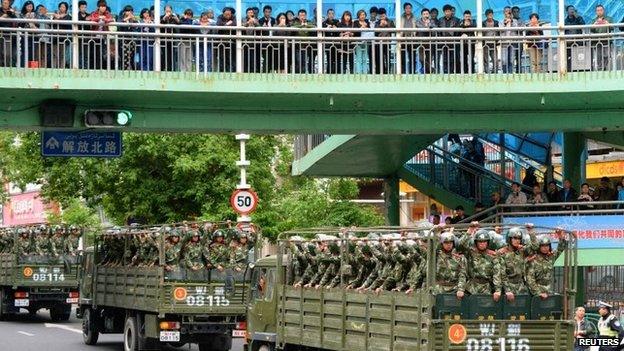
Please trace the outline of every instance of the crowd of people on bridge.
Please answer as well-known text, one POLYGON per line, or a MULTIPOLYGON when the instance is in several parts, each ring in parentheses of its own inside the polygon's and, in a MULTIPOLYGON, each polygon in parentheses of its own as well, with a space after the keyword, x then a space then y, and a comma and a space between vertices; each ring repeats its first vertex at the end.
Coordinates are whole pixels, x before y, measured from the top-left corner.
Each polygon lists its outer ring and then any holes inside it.
MULTIPOLYGON (((401 61, 401 73, 472 73, 476 69, 475 31, 466 30, 477 26, 473 13, 468 9, 459 17, 454 6, 447 4, 440 10, 436 8, 416 8, 410 3, 405 1, 400 19, 402 28, 445 29, 438 31, 404 32, 402 37, 465 37, 452 42, 420 41, 405 41, 400 50, 400 61, 393 51, 391 42, 372 39, 394 36, 392 32, 352 31, 358 29, 395 28, 395 20, 389 18, 386 8, 375 6, 352 13, 348 10, 340 14, 329 8, 320 22, 323 28, 338 30, 324 33, 324 37, 335 39, 325 41, 323 64, 318 64, 318 53, 315 41, 305 41, 306 37, 316 36, 317 20, 304 9, 286 11, 275 15, 271 6, 247 8, 241 22, 237 24, 234 7, 225 7, 218 15, 210 8, 197 15, 190 8, 180 11, 167 4, 160 18, 156 19, 154 8, 134 9, 130 4, 118 9, 111 9, 105 0, 99 0, 94 9, 84 0, 79 0, 78 20, 86 23, 78 29, 118 33, 119 41, 110 40, 104 35, 80 35, 79 68, 99 69, 154 70, 154 37, 132 35, 137 32, 154 33, 155 27, 128 25, 160 23, 170 25, 198 26, 198 29, 168 27, 161 30, 163 36, 160 45, 160 70, 175 71, 236 72, 236 46, 233 39, 195 41, 167 36, 174 33, 187 34, 211 34, 234 35, 236 31, 226 28, 238 25, 250 28, 240 34, 255 36, 243 43, 243 72, 315 73, 320 69, 326 73, 388 74, 394 72, 393 65, 401 61), (292 46, 281 41, 270 41, 270 36, 290 36, 299 38, 292 46), (370 38, 362 41, 339 41, 338 37, 349 38, 353 37, 370 38), (266 28, 259 32, 251 28, 266 28)), ((521 19, 519 6, 504 7, 499 21, 493 10, 487 8, 482 26, 491 29, 483 32, 484 40, 483 60, 486 73, 541 72, 544 64, 544 52, 549 46, 547 39, 530 38, 544 35, 539 14, 533 13, 521 19), (511 36, 526 36, 524 40, 504 40, 511 36), (530 29, 512 30, 517 27, 526 27, 530 29)), ((31 67, 67 68, 71 66, 72 38, 70 34, 37 33, 19 46, 15 34, 3 31, 0 45, 0 66, 15 66, 18 56, 31 67)), ((19 9, 9 0, 2 0, 0 18, 72 20, 70 7, 66 1, 60 2, 54 12, 43 5, 26 0, 19 9)), ((595 18, 586 22, 571 5, 567 7, 566 25, 592 24, 591 33, 609 33, 616 29, 605 25, 615 23, 606 13, 604 6, 596 5, 595 18)), ((604 38, 591 41, 595 71, 610 69, 613 43, 604 38)), ((15 27, 71 30, 72 25, 37 22, 0 22, 0 28, 15 27)), ((572 64, 574 47, 568 47, 568 67, 572 64)), ((582 34, 582 29, 568 29, 565 34, 582 34)), ((570 46, 586 45, 582 40, 570 46)))

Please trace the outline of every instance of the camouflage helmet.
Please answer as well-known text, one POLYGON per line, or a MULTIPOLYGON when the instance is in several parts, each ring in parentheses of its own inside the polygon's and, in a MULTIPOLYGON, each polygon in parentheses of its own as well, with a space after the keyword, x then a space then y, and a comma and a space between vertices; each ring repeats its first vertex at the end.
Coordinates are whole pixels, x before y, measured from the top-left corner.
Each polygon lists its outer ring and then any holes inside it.
POLYGON ((489 234, 491 239, 490 242, 490 247, 495 250, 499 249, 505 246, 505 242, 504 238, 501 234, 495 233, 497 232, 493 230, 489 232, 489 234))
POLYGON ((241 231, 239 232, 237 237, 240 242, 241 239, 245 239, 248 240, 249 238, 248 234, 244 232, 241 231))
POLYGON ((69 228, 70 231, 76 231, 78 230, 78 226, 75 225, 71 225, 69 228))
POLYGON ((223 230, 219 229, 217 230, 215 230, 212 235, 212 239, 214 240, 219 237, 225 238, 225 232, 223 230))
POLYGON ((550 246, 551 244, 551 240, 549 236, 547 235, 542 235, 538 240, 538 242, 539 246, 543 246, 546 245, 550 246))
POLYGON ((311 243, 310 242, 307 246, 307 248, 308 252, 312 255, 316 255, 317 251, 317 246, 315 244, 311 243))
POLYGON ((18 235, 29 234, 28 230, 27 230, 24 228, 19 228, 18 231, 18 235))
POLYGON ((510 242, 511 244, 511 240, 515 238, 516 239, 520 239, 522 242, 523 237, 523 233, 521 229, 518 227, 514 227, 510 229, 507 236, 509 244, 510 242))
POLYGON ((475 233, 474 240, 475 243, 480 242, 490 242, 491 238, 487 230, 481 229, 475 233))
POLYGON ((440 242, 441 244, 445 243, 450 242, 454 244, 455 242, 455 238, 453 233, 449 232, 445 232, 440 235, 440 242))

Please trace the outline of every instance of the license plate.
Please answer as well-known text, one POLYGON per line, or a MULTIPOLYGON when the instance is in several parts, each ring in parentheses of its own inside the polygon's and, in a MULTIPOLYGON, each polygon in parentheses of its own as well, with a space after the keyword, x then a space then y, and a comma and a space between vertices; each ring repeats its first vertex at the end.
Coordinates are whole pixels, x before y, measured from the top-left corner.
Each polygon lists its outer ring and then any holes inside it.
POLYGON ((163 342, 179 342, 180 340, 180 332, 178 331, 160 331, 160 341, 163 342))
POLYGON ((245 330, 232 330, 232 336, 235 337, 245 337, 245 330))
POLYGON ((28 307, 29 305, 29 300, 27 299, 15 299, 15 306, 18 307, 28 307))
POLYGON ((77 304, 79 299, 77 298, 67 298, 66 301, 66 303, 71 304, 77 304))

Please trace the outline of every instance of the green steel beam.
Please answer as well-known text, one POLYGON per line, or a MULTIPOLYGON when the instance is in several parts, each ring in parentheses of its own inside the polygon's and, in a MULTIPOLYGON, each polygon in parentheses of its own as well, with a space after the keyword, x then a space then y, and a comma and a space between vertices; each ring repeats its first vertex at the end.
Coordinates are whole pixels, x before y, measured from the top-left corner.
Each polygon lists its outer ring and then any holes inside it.
POLYGON ((585 171, 587 156, 586 140, 581 133, 568 132, 563 134, 562 160, 563 164, 563 175, 565 179, 570 179, 572 183, 572 187, 576 189, 580 189, 580 185, 585 181, 585 171))
POLYGON ((452 192, 435 185, 415 174, 405 167, 402 167, 397 173, 400 178, 424 194, 450 208, 454 208, 459 205, 463 206, 467 213, 472 214, 474 211, 474 203, 452 192))
POLYGON ((407 160, 442 136, 443 135, 400 135, 394 136, 380 135, 376 136, 366 135, 336 135, 330 137, 302 158, 293 162, 292 175, 325 176, 379 177, 385 177, 395 173, 397 169, 401 168, 407 160))
POLYGON ((386 221, 388 225, 395 226, 400 226, 400 201, 399 178, 394 174, 389 176, 384 179, 383 187, 384 195, 384 200, 386 211, 386 221))
POLYGON ((624 112, 624 88, 621 84, 624 72, 531 75, 457 76, 420 75, 384 76, 355 76, 211 74, 206 77, 192 73, 156 73, 0 68, 0 128, 19 130, 40 130, 37 113, 39 104, 48 99, 68 99, 77 103, 76 129, 80 126, 79 114, 86 109, 96 107, 123 108, 133 112, 134 118, 128 132, 196 132, 229 133, 242 131, 272 134, 324 133, 349 135, 376 134, 444 134, 450 132, 473 133, 487 131, 523 132, 534 131, 579 131, 592 132, 624 130, 621 116, 624 112))
POLYGON ((618 132, 593 132, 583 133, 583 135, 586 139, 590 139, 610 145, 616 148, 620 148, 620 149, 624 148, 624 132, 618 132))

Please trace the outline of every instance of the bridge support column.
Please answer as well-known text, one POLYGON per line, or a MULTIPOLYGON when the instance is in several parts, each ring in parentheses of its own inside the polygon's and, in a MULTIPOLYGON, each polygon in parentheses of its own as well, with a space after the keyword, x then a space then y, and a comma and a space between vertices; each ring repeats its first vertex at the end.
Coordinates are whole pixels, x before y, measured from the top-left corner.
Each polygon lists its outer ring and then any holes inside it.
POLYGON ((399 177, 395 174, 384 179, 383 189, 384 195, 384 201, 386 212, 386 221, 388 225, 400 225, 400 198, 399 181, 399 177))
POLYGON ((585 172, 587 155, 586 140, 581 133, 575 132, 571 132, 563 134, 563 150, 562 154, 563 172, 564 179, 570 179, 572 183, 572 187, 580 191, 580 186, 585 180, 585 172))

